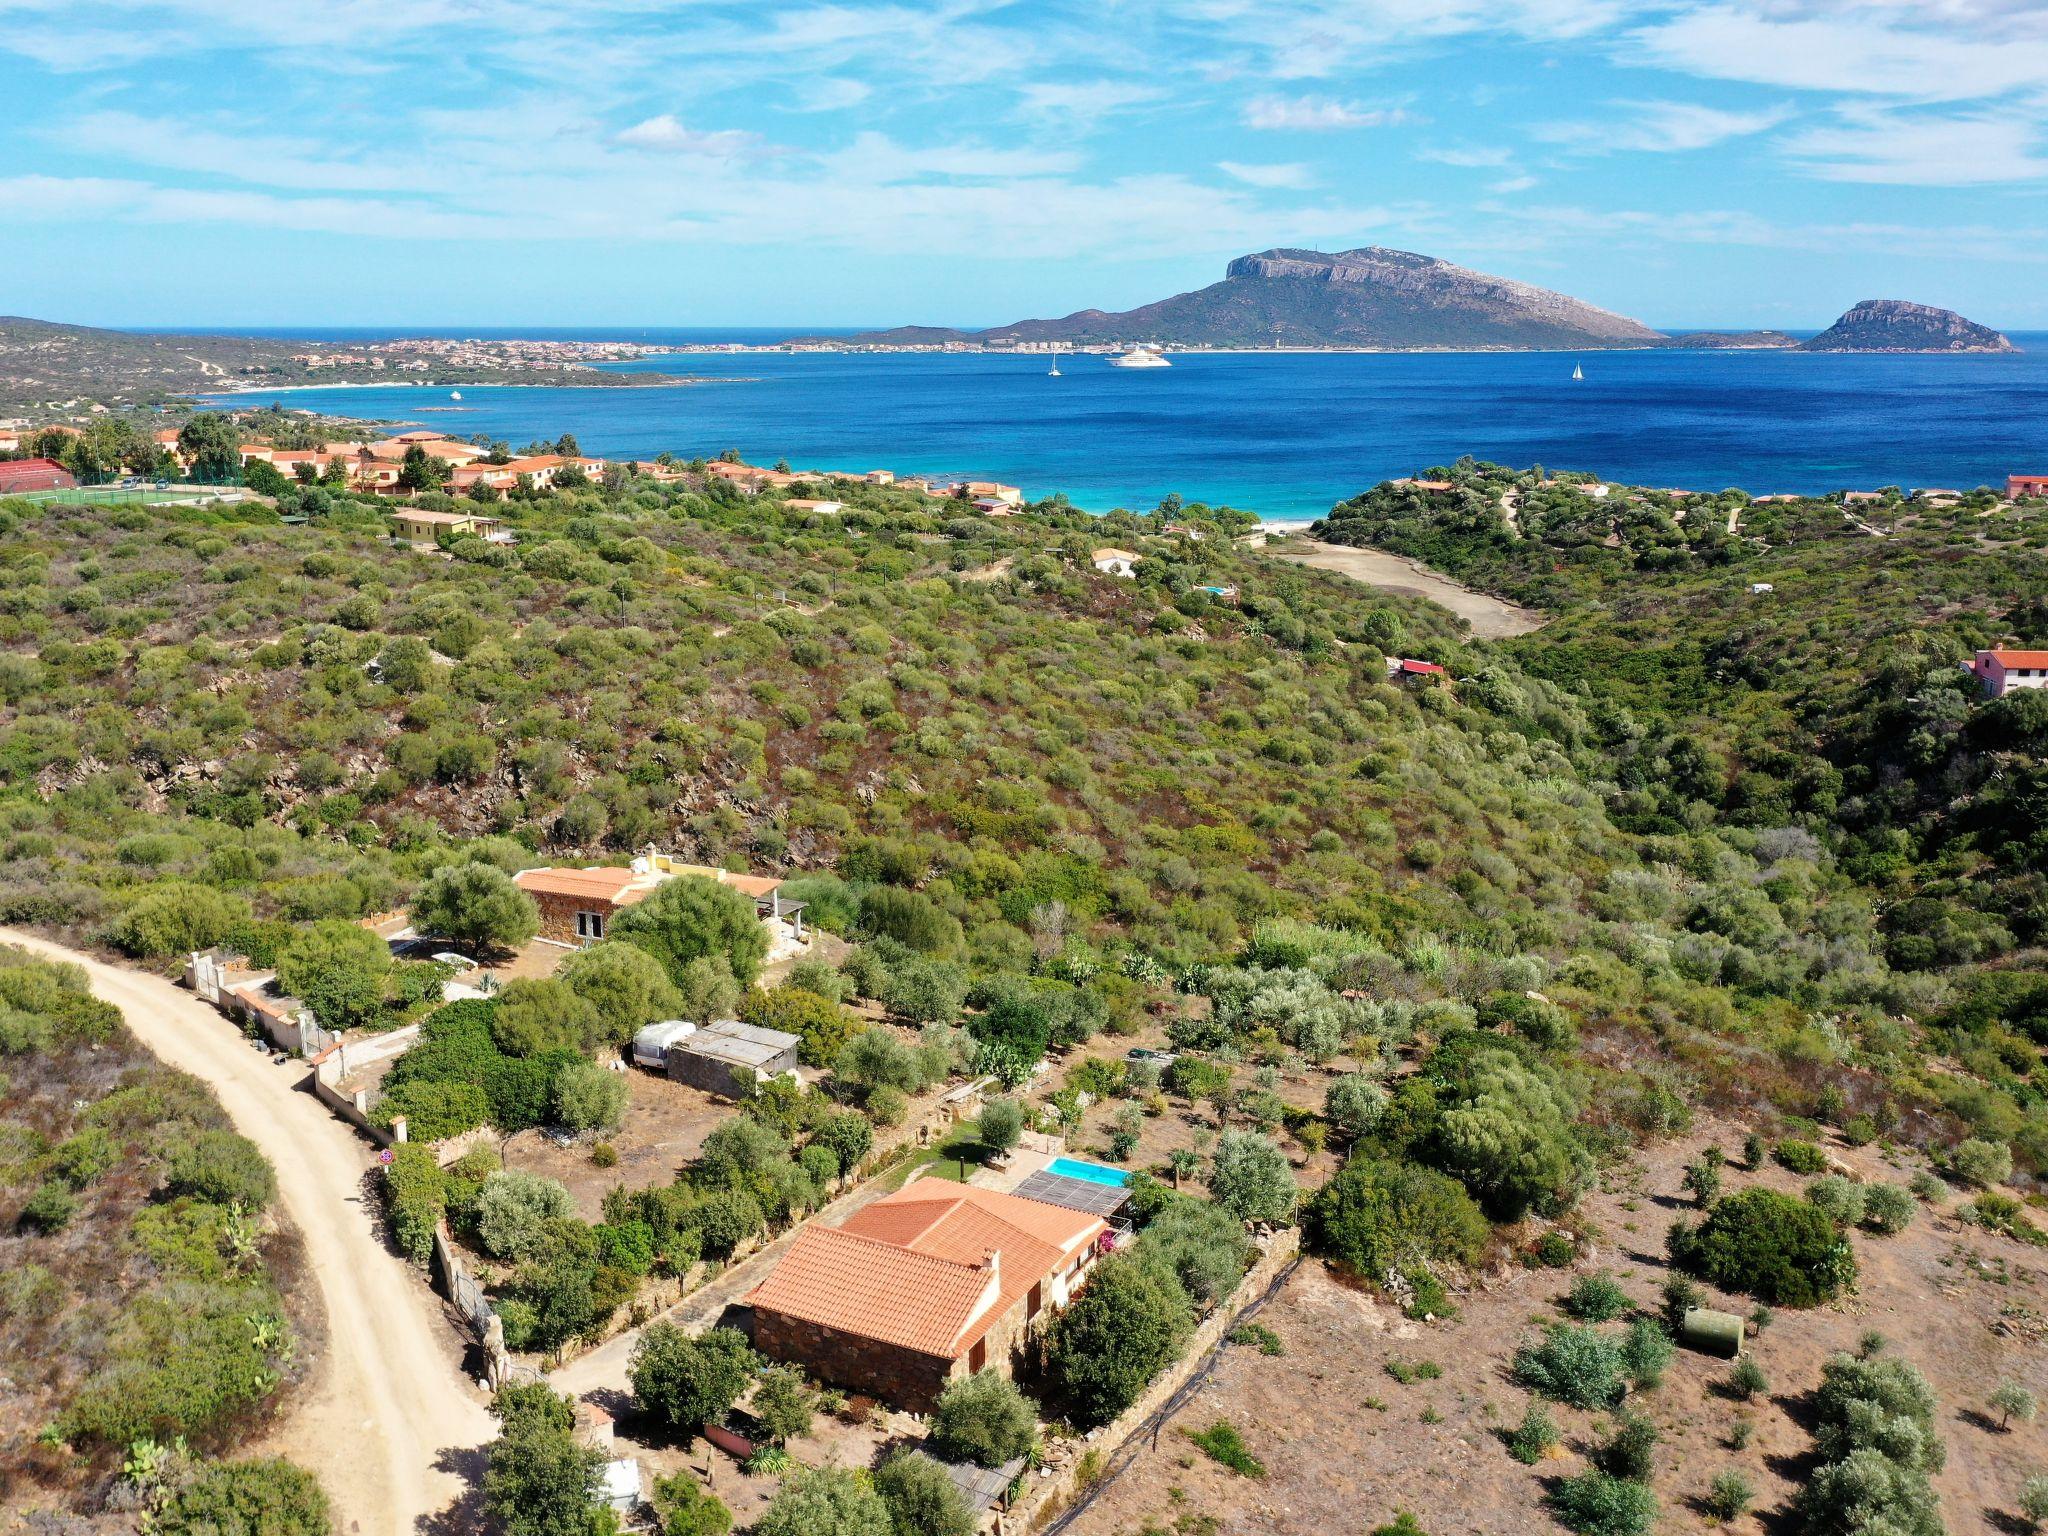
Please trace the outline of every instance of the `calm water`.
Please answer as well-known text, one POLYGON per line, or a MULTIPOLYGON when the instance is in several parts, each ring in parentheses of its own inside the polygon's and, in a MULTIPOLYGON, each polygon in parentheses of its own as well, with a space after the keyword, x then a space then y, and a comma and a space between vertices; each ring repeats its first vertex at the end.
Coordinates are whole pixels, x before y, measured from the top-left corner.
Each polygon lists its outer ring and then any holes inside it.
POLYGON ((1061 490, 1087 509, 1149 508, 1168 492, 1278 518, 1310 517, 1377 481, 1471 454, 1509 464, 1590 470, 1616 479, 1708 491, 1737 484, 1757 493, 2001 482, 2010 470, 2048 471, 2048 334, 2013 338, 2028 351, 2012 356, 1900 357, 1661 352, 1585 354, 1585 381, 1571 382, 1571 354, 1182 356, 1167 370, 1117 370, 1093 355, 1066 358, 1061 379, 1048 378, 1046 358, 989 355, 693 354, 613 366, 710 376, 719 383, 625 390, 466 386, 458 410, 443 392, 401 386, 290 392, 277 397, 292 406, 524 442, 572 431, 586 451, 613 457, 710 456, 734 447, 752 462, 1002 479, 1037 495, 1061 490))

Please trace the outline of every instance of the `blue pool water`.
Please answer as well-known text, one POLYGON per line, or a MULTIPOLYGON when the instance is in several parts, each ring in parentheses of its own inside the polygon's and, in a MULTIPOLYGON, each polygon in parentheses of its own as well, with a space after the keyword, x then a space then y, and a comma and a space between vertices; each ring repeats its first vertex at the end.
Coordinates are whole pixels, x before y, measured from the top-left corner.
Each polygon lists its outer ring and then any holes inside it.
POLYGON ((1088 1161, 1061 1157, 1049 1163, 1046 1172, 1090 1183, 1119 1187, 1127 1186, 1130 1178, 1128 1171, 1113 1168, 1088 1161))
POLYGON ((1061 490, 1087 510, 1149 509, 1169 492, 1274 518, 1309 518, 1378 481, 1471 454, 1511 464, 1587 470, 1626 481, 1712 491, 1737 484, 1759 494, 1877 487, 2000 484, 2009 471, 2048 472, 2048 335, 2015 335, 2019 355, 1889 356, 1681 351, 1483 354, 1183 354, 1166 370, 1115 370, 1099 356, 1069 356, 1054 380, 1043 357, 957 354, 680 354, 606 366, 707 376, 711 383, 618 390, 469 386, 456 403, 443 391, 403 386, 297 391, 275 396, 289 405, 525 443, 570 431, 586 451, 611 457, 712 456, 733 447, 754 463, 1001 479, 1037 496, 1061 490))

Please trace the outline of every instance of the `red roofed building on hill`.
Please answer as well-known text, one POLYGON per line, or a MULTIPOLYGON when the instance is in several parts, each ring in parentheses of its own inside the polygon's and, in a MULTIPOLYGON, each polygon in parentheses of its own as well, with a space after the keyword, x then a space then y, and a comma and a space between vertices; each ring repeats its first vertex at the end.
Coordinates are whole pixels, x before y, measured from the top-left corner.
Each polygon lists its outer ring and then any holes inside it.
POLYGON ((2017 689, 2040 689, 2048 686, 2048 650, 1996 649, 1977 651, 1973 660, 1967 667, 1979 680, 1988 696, 1996 698, 2017 689))
POLYGON ((46 458, 0 461, 0 495, 36 491, 75 488, 78 484, 77 479, 57 461, 46 458))
POLYGON ((928 1177, 857 1211, 838 1228, 807 1225, 752 1297, 754 1346, 769 1357, 798 1364, 819 1378, 917 1412, 930 1411, 949 1382, 988 1367, 1009 1375, 1014 1354, 1036 1319, 1068 1302, 1095 1260, 1106 1224, 1085 1212, 928 1177))

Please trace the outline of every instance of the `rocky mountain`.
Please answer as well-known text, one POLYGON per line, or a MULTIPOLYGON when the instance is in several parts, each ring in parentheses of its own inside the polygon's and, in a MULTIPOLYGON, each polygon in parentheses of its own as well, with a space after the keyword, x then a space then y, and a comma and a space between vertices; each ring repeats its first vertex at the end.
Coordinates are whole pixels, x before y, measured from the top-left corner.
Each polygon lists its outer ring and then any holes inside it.
POLYGON ((912 327, 864 334, 857 343, 888 346, 927 345, 949 340, 984 343, 1057 341, 1086 346, 1120 342, 1203 347, 1257 348, 1270 347, 1490 350, 1585 349, 1658 345, 1663 335, 1634 320, 1552 291, 1461 267, 1429 256, 1376 246, 1330 254, 1296 249, 1275 249, 1234 259, 1220 282, 1128 311, 1083 310, 1057 319, 1036 319, 978 332, 912 327))
POLYGON ((1969 320, 1954 311, 1901 300, 1865 300, 1854 305, 1827 330, 1803 343, 1802 350, 1826 352, 1924 353, 1931 352, 2013 352, 2019 350, 2003 334, 1969 320))

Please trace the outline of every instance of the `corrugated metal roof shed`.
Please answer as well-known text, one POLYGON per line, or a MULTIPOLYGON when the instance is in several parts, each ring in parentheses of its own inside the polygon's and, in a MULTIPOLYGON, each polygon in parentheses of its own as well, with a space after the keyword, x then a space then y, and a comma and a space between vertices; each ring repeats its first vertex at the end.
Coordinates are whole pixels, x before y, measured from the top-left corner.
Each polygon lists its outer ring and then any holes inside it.
POLYGON ((693 1033, 674 1042, 675 1046, 692 1054, 714 1058, 738 1066, 762 1068, 799 1046, 800 1036, 752 1025, 735 1020, 720 1020, 707 1024, 693 1033))

